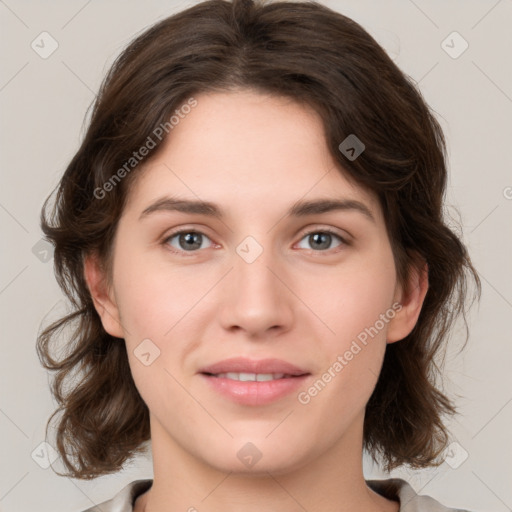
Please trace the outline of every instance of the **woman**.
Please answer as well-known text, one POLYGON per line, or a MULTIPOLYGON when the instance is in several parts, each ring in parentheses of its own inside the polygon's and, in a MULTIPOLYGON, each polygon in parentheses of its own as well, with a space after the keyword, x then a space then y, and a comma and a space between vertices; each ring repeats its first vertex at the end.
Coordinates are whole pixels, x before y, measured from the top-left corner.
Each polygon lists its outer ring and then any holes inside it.
POLYGON ((52 214, 45 203, 41 226, 54 245, 57 277, 76 310, 43 331, 37 344, 44 367, 58 372, 52 391, 61 405, 56 446, 71 477, 88 479, 116 471, 151 442, 154 479, 135 481, 95 510, 153 512, 173 510, 438 511, 449 510, 431 498, 417 495, 405 480, 365 481, 362 469, 363 448, 388 471, 404 464, 419 468, 438 465, 449 438, 442 416, 456 412, 451 400, 435 387, 433 358, 444 346, 455 317, 465 310, 467 279, 480 283, 463 244, 443 221, 442 208, 447 176, 443 132, 418 91, 367 32, 351 20, 316 3, 227 1, 215 0, 200 3, 158 23, 133 41, 116 61, 101 87, 84 141, 61 180, 52 214), (50 341, 71 324, 75 329, 60 360, 50 354, 50 341))

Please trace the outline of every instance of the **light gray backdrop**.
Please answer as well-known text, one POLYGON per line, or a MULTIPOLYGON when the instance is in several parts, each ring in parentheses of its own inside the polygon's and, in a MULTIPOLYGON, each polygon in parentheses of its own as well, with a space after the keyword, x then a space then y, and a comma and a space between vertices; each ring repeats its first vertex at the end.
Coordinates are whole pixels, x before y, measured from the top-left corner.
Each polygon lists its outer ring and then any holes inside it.
MULTIPOLYGON (((111 497, 131 480, 152 476, 150 457, 140 458, 120 474, 87 482, 58 477, 46 466, 52 451, 43 443, 45 422, 54 409, 46 371, 40 367, 34 345, 41 320, 49 313, 63 307, 62 296, 53 278, 51 251, 40 241, 39 214, 43 200, 54 187, 81 140, 84 116, 110 63, 134 35, 160 19, 195 3, 174 0, 126 1, 73 0, 59 1, 0 0, 2 59, 0 82, 2 186, 0 192, 0 219, 2 234, 0 289, 2 332, 0 367, 0 511, 5 512, 75 512, 111 497)), ((401 470, 391 474, 407 479, 419 493, 431 495, 447 505, 483 512, 512 510, 511 428, 512 407, 510 319, 512 315, 512 228, 512 36, 512 0, 397 0, 391 1, 331 0, 323 3, 360 22, 386 49, 399 66, 416 80, 427 101, 437 113, 448 140, 451 173, 448 202, 460 210, 464 236, 484 285, 480 308, 472 311, 470 341, 462 356, 456 351, 464 336, 458 329, 446 361, 445 390, 458 396, 460 416, 450 422, 453 444, 440 468, 417 472, 401 470)), ((366 478, 389 477, 365 461, 366 478)))

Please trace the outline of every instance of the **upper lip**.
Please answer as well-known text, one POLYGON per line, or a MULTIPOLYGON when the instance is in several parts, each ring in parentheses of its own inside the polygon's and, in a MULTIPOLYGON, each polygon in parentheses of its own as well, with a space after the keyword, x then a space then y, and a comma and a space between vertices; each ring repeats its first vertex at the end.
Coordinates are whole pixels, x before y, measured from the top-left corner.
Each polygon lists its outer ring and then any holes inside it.
POLYGON ((200 369, 200 373, 216 374, 232 372, 237 373, 272 374, 279 373, 296 376, 308 374, 309 372, 283 360, 275 359, 264 359, 256 360, 240 357, 236 357, 223 360, 213 364, 204 367, 200 369))

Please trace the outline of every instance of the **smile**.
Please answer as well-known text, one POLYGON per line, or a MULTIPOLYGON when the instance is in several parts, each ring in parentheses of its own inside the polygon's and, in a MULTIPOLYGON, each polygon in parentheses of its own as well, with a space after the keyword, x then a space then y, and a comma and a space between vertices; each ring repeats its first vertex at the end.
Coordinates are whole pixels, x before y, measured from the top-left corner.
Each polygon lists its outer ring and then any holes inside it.
POLYGON ((247 373, 227 372, 225 373, 220 373, 212 376, 219 378, 224 378, 232 380, 241 381, 255 381, 259 382, 276 380, 284 378, 292 377, 283 373, 247 373))

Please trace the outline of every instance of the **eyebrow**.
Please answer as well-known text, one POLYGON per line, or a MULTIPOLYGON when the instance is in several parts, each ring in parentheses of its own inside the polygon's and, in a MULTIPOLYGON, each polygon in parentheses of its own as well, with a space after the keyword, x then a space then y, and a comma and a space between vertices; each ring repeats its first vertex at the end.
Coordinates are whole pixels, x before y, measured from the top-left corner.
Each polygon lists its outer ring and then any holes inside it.
MULTIPOLYGON (((303 217, 311 215, 327 213, 333 211, 353 211, 361 213, 371 221, 375 223, 375 219, 369 207, 359 201, 351 199, 314 199, 316 200, 302 201, 295 202, 286 214, 293 217, 303 217)), ((181 199, 169 197, 160 198, 142 211, 139 220, 155 212, 166 211, 177 211, 185 213, 203 215, 209 216, 214 218, 221 219, 225 217, 223 209, 214 203, 206 201, 181 199)))

